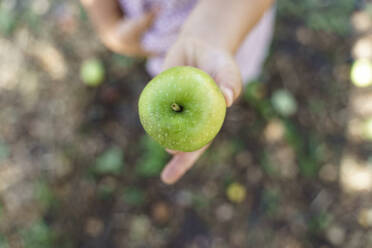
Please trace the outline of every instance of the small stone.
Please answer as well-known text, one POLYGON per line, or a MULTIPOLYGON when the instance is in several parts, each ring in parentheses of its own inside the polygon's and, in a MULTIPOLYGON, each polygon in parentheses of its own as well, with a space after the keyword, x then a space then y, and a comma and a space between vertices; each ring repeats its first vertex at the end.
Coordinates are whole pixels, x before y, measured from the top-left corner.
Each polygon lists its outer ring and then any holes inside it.
POLYGON ((264 133, 265 139, 270 143, 274 143, 279 141, 283 138, 285 130, 283 125, 281 121, 279 120, 274 119, 270 121, 266 127, 264 133))
POLYGON ((252 157, 251 153, 247 151, 244 151, 237 154, 236 159, 237 164, 241 166, 246 166, 252 163, 252 157))
POLYGON ((263 176, 262 171, 260 170, 258 166, 257 166, 253 168, 248 170, 247 173, 247 181, 251 184, 258 184, 261 180, 263 176))
POLYGON ((282 179, 293 179, 297 176, 298 172, 298 166, 296 165, 295 158, 295 153, 291 146, 285 145, 283 145, 278 147, 278 148, 274 150, 272 155, 278 169, 278 173, 282 179))
POLYGON ((17 184, 17 183, 21 181, 24 176, 24 173, 22 173, 22 169, 18 166, 13 166, 10 164, 6 164, 1 167, 0 168, 0 193, 1 193, 10 187, 17 184))
POLYGON ((358 217, 358 221, 360 225, 367 228, 372 226, 372 208, 370 209, 363 209, 359 212, 358 217))
POLYGON ((89 235, 93 237, 97 237, 100 233, 101 234, 104 228, 104 224, 103 223, 100 219, 94 217, 90 217, 86 222, 85 227, 85 232, 89 235))
POLYGON ((334 182, 337 180, 338 176, 338 169, 335 165, 329 164, 323 165, 319 172, 319 178, 324 181, 327 182, 334 182))
POLYGON ((372 231, 370 231, 366 234, 367 238, 367 245, 368 247, 372 247, 372 231))
POLYGON ((191 206, 192 202, 192 193, 188 191, 181 191, 177 194, 176 199, 177 204, 183 207, 186 207, 191 206))
POLYGON ((302 44, 307 45, 311 43, 312 39, 312 33, 307 28, 301 27, 296 30, 296 39, 302 44))
POLYGON ((349 154, 345 154, 341 160, 340 177, 340 182, 345 192, 349 193, 361 191, 372 191, 372 168, 364 161, 358 160, 355 155, 349 154))
POLYGON ((233 216, 233 211, 234 213, 233 206, 230 204, 226 203, 224 204, 223 204, 216 209, 216 216, 219 221, 224 222, 231 220, 231 219, 233 216))
POLYGON ((327 231, 326 235, 328 240, 334 245, 337 246, 342 244, 345 240, 345 231, 342 227, 338 226, 331 226, 327 231))
POLYGON ((354 58, 358 59, 365 58, 372 58, 372 36, 370 35, 369 36, 363 37, 362 37, 356 41, 352 49, 352 53, 354 58))
POLYGON ((237 247, 241 247, 241 245, 247 243, 247 237, 248 235, 243 231, 235 231, 237 232, 232 232, 231 237, 231 242, 237 247))
POLYGON ((130 237, 135 240, 140 240, 145 238, 149 233, 151 226, 151 224, 149 220, 146 216, 138 216, 133 219, 131 224, 130 227, 130 237))
POLYGON ((372 21, 367 11, 357 11, 352 15, 351 20, 351 22, 356 31, 361 32, 366 32, 370 30, 372 26, 372 21))
POLYGON ((120 99, 120 95, 119 90, 117 87, 111 86, 106 86, 104 87, 103 87, 100 93, 100 98, 103 103, 108 104, 113 104, 117 103, 120 99))
POLYGON ((327 191, 323 189, 317 194, 311 203, 311 208, 319 212, 327 211, 326 210, 332 203, 333 199, 332 194, 327 191))
POLYGON ((273 107, 278 113, 284 116, 290 116, 296 113, 298 108, 296 100, 293 96, 292 93, 285 89, 279 89, 272 94, 271 100, 273 107))
POLYGON ((215 197, 218 193, 218 189, 219 191, 217 184, 213 182, 206 184, 202 189, 203 194, 208 198, 210 199, 215 197))
POLYGON ((162 224, 168 222, 170 215, 170 210, 168 205, 164 202, 157 202, 152 208, 152 215, 154 220, 158 223, 162 224))

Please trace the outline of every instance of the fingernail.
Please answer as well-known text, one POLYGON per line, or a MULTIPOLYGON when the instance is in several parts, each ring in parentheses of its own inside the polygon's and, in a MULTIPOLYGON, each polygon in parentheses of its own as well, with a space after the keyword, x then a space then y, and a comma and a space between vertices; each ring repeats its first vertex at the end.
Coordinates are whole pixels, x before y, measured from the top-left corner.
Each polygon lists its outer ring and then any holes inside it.
POLYGON ((172 155, 175 155, 181 152, 174 150, 172 150, 167 148, 165 149, 166 151, 167 152, 172 155))
POLYGON ((222 85, 221 90, 223 92, 226 102, 227 107, 230 107, 232 105, 233 101, 233 92, 230 88, 224 87, 222 85))
POLYGON ((166 170, 162 172, 161 175, 161 179, 164 183, 169 185, 173 183, 173 181, 171 179, 169 174, 167 170, 166 170))

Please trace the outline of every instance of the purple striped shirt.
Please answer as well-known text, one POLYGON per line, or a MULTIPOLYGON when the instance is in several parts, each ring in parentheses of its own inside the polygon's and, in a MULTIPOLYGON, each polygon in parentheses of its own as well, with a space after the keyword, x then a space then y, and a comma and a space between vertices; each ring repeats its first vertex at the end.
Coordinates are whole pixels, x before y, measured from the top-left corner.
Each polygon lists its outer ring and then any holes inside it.
MULTIPOLYGON (((151 75, 155 75, 161 72, 163 62, 166 52, 176 40, 181 27, 198 0, 119 0, 125 15, 130 18, 136 18, 154 8, 159 10, 152 26, 144 35, 142 40, 142 44, 145 50, 146 50, 158 55, 148 59, 147 68, 151 75)), ((243 78, 245 82, 254 79, 260 74, 262 65, 272 38, 274 19, 274 9, 270 9, 264 16, 252 31, 249 33, 236 54, 236 59, 241 71, 243 78)))

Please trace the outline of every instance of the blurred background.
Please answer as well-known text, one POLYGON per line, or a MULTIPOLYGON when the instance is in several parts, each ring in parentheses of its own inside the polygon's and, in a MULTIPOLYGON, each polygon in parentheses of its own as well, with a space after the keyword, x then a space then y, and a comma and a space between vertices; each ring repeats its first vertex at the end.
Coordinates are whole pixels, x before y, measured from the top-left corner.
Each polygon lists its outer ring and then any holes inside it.
POLYGON ((173 186, 166 186, 159 180, 159 173, 170 156, 145 134, 139 122, 137 111, 137 98, 150 77, 145 72, 144 61, 114 54, 100 44, 78 0, 0 0, 0 248, 91 248, 190 247, 241 248, 251 247, 322 248, 365 248, 372 246, 372 1, 328 0, 278 1, 276 29, 271 51, 260 80, 247 85, 237 104, 229 109, 224 127, 208 151, 182 180, 173 186))

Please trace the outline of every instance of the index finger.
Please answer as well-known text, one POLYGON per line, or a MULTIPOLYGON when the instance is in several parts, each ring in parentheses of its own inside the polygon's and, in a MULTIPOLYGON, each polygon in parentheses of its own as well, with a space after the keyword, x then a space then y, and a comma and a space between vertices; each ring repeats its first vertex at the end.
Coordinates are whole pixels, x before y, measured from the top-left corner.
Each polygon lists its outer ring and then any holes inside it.
POLYGON ((172 184, 179 180, 194 164, 209 146, 209 144, 196 151, 192 152, 180 152, 175 154, 171 160, 166 166, 163 170, 161 177, 162 181, 167 184, 172 184))

